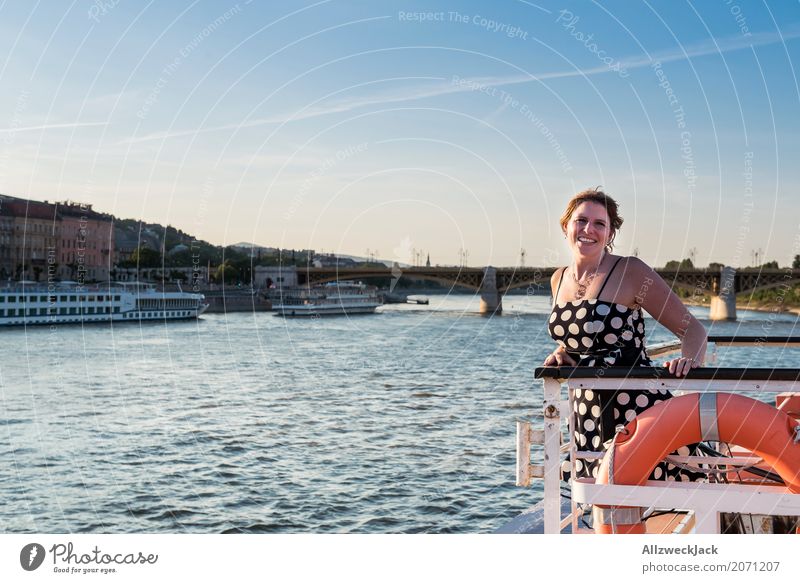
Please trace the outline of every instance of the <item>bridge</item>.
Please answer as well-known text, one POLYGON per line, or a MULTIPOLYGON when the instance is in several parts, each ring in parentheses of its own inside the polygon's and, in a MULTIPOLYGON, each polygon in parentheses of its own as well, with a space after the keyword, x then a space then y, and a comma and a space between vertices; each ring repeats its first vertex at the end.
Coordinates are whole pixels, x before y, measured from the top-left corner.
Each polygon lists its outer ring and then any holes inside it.
MULTIPOLYGON (((481 293, 480 313, 496 313, 502 311, 502 298, 508 291, 519 288, 542 289, 549 291, 550 278, 557 268, 553 267, 406 267, 375 265, 350 267, 322 267, 297 268, 298 285, 314 285, 340 280, 367 280, 373 278, 394 278, 404 277, 433 281, 449 287, 457 286, 481 293)), ((735 269, 731 267, 724 267, 718 270, 698 269, 658 269, 654 270, 674 289, 684 289, 697 296, 711 294, 711 319, 736 319, 735 294, 780 287, 787 288, 800 283, 800 269, 735 269)))

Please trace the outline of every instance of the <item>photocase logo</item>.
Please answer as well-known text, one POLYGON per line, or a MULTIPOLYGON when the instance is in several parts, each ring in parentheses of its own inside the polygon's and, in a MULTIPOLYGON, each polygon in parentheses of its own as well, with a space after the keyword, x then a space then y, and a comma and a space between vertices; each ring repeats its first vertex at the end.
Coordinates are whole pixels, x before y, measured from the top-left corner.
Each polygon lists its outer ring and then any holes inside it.
POLYGON ((42 564, 45 558, 45 550, 43 546, 37 543, 30 543, 23 547, 20 553, 20 563, 23 569, 27 571, 34 571, 42 564))

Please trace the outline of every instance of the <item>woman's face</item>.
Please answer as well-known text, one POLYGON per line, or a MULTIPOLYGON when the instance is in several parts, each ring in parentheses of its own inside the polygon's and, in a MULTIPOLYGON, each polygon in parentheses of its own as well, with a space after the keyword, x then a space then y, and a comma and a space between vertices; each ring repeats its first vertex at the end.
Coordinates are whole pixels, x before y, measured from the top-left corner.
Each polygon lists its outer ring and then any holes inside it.
POLYGON ((565 234, 571 248, 576 255, 587 257, 593 257, 601 255, 611 236, 611 230, 609 216, 604 206, 598 203, 586 200, 576 207, 569 220, 565 234))

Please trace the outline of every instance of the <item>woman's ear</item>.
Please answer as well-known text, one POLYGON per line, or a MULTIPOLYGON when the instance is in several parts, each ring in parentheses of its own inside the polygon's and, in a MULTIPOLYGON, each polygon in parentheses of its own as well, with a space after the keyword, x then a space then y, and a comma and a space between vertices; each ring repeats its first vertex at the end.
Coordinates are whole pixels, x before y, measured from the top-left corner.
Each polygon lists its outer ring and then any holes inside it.
POLYGON ((615 238, 616 232, 617 231, 613 231, 607 241, 605 247, 608 251, 609 253, 613 251, 613 243, 615 238))

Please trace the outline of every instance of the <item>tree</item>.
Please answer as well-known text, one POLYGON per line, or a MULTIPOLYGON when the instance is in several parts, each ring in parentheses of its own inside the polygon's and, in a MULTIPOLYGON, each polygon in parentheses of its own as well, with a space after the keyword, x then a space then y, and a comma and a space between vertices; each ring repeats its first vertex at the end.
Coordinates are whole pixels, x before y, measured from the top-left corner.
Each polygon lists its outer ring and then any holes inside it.
POLYGON ((800 255, 795 255, 793 260, 792 267, 794 269, 800 269, 800 255))
POLYGON ((237 279, 238 270, 226 260, 225 262, 219 265, 214 276, 216 281, 225 284, 233 284, 237 279))
POLYGON ((711 262, 710 264, 709 262, 708 270, 713 271, 717 271, 721 270, 724 266, 724 264, 715 262, 711 262))
POLYGON ((162 257, 160 252, 144 247, 138 247, 132 255, 131 260, 134 265, 140 268, 156 268, 162 266, 162 257))
POLYGON ((668 270, 695 269, 691 259, 686 258, 679 261, 675 260, 671 260, 666 263, 664 269, 668 270))
POLYGON ((765 263, 760 267, 763 269, 779 269, 779 266, 777 261, 771 261, 766 263, 765 263))

